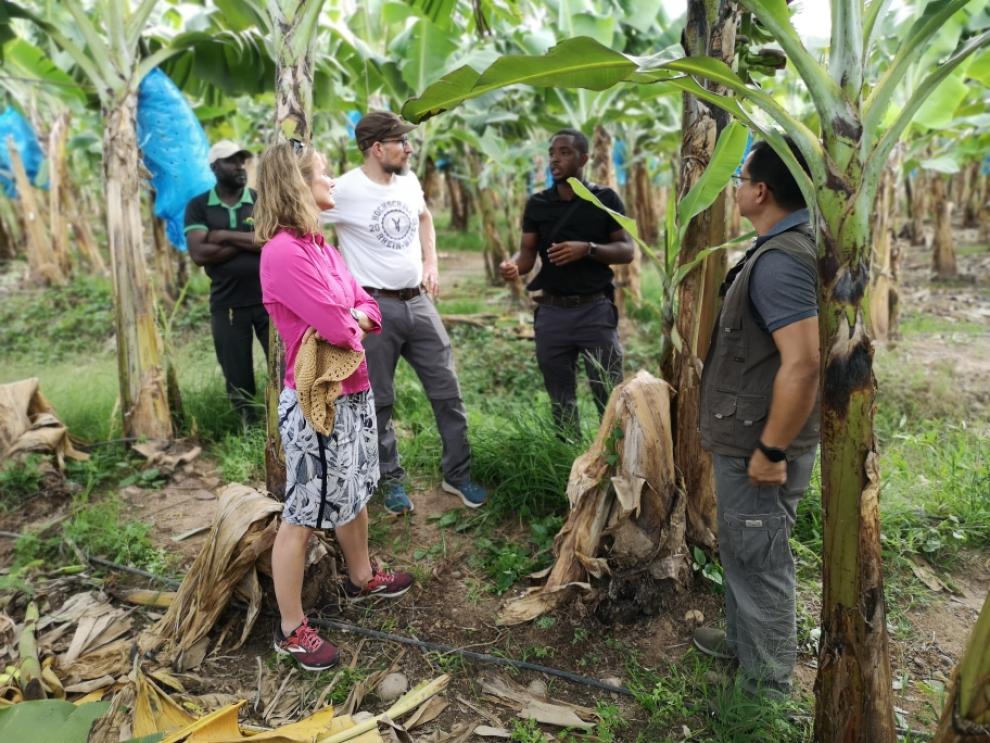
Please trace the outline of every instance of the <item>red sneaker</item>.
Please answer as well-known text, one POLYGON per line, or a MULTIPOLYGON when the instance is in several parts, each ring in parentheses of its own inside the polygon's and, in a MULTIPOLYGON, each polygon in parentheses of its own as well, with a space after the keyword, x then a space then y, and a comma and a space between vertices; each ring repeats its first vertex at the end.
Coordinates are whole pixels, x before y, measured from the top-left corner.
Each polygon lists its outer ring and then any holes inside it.
POLYGON ((305 618, 302 623, 287 637, 282 632, 280 622, 276 621, 274 648, 277 653, 292 656, 303 669, 314 671, 320 671, 330 668, 338 662, 339 656, 337 648, 329 642, 322 639, 316 630, 309 625, 305 618))
POLYGON ((363 588, 354 585, 349 578, 345 578, 343 585, 343 592, 350 602, 356 602, 371 597, 381 597, 392 598, 400 596, 409 590, 415 581, 411 574, 400 571, 390 571, 382 568, 376 563, 372 561, 372 577, 363 588))

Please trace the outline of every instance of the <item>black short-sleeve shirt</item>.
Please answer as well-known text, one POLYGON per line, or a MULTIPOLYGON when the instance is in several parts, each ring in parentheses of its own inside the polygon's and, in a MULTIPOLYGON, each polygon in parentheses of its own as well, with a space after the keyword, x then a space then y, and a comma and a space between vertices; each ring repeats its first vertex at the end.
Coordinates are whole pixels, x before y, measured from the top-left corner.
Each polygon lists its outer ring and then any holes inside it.
MULTIPOLYGON (((608 290, 612 283, 613 273, 610 267, 587 257, 562 266, 555 266, 549 260, 547 254, 551 241, 557 243, 570 240, 603 243, 611 242, 610 235, 623 228, 609 214, 596 206, 575 196, 578 201, 554 235, 555 226, 575 202, 560 200, 555 186, 530 196, 521 219, 523 233, 536 233, 538 237, 538 249, 541 260, 541 272, 527 285, 530 290, 542 290, 555 294, 590 294, 608 290)), ((619 196, 611 188, 585 183, 590 190, 605 206, 625 215, 624 206, 619 196)))
MULTIPOLYGON (((210 305, 212 311, 261 304, 262 298, 259 273, 260 267, 260 253, 240 250, 226 262, 205 265, 206 274, 211 278, 210 305)), ((231 207, 218 198, 215 188, 191 199, 187 205, 185 215, 185 232, 219 230, 231 230, 253 232, 253 210, 257 195, 251 188, 244 188, 241 199, 231 207)))

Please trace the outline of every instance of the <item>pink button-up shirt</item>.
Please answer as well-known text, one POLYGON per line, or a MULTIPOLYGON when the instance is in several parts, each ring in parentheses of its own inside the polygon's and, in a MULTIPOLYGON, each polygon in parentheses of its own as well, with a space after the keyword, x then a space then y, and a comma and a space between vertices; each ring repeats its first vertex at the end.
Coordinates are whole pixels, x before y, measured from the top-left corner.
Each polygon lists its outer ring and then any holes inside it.
MULTIPOLYGON (((361 288, 349 272, 343 259, 334 247, 326 243, 322 235, 297 235, 294 231, 280 230, 261 250, 260 274, 263 302, 285 345, 286 359, 285 386, 295 390, 294 365, 304 335, 308 327, 314 327, 323 339, 335 346, 363 352, 360 327, 349 312, 353 308, 364 312, 375 326, 371 332, 380 333, 381 314, 377 302, 361 288)), ((360 367, 342 383, 342 395, 368 390, 370 386, 366 363, 362 361, 360 367)))

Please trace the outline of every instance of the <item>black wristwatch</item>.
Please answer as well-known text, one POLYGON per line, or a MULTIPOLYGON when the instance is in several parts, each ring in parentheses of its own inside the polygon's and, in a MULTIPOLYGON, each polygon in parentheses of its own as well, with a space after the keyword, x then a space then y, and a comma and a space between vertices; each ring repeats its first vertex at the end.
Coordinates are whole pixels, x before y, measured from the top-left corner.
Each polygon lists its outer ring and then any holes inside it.
POLYGON ((594 242, 589 241, 588 244, 589 248, 588 249, 587 257, 591 258, 595 257, 597 250, 599 246, 594 242))
POLYGON ((786 452, 782 449, 767 446, 760 440, 757 441, 757 446, 770 462, 777 463, 786 460, 786 452))

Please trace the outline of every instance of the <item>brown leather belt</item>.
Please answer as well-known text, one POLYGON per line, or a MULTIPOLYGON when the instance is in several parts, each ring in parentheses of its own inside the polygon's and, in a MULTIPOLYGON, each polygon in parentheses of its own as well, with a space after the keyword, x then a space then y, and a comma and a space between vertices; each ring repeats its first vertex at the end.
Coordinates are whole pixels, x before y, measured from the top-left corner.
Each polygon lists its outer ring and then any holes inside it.
POLYGON ((393 298, 405 301, 418 297, 422 292, 421 287, 415 287, 395 290, 370 287, 363 287, 366 292, 374 297, 379 297, 393 298))
POLYGON ((597 293, 582 295, 562 295, 545 293, 539 297, 534 297, 534 301, 540 304, 559 307, 574 307, 592 303, 597 301, 606 297, 605 292, 595 292, 597 293))

